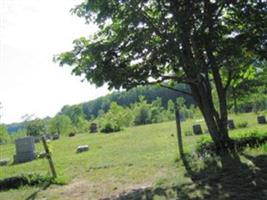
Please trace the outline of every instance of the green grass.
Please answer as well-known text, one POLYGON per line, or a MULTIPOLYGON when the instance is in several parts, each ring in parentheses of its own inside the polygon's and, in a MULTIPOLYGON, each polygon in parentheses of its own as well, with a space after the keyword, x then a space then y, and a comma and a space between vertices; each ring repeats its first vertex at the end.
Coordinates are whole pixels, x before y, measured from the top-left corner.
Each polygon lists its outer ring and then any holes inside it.
MULTIPOLYGON (((53 157, 58 175, 59 182, 67 184, 64 186, 51 185, 47 190, 41 191, 36 187, 24 187, 17 190, 11 190, 0 193, 0 200, 13 199, 25 199, 36 191, 36 199, 42 199, 44 196, 47 199, 96 199, 119 193, 125 190, 147 186, 154 186, 190 183, 190 178, 186 176, 186 172, 181 162, 175 162, 178 158, 176 131, 175 122, 167 122, 165 123, 148 125, 129 128, 117 133, 111 134, 81 134, 71 138, 63 136, 60 140, 51 142, 53 157), (90 145, 90 151, 76 155, 76 146, 86 144, 90 145)), ((49 168, 47 160, 43 159, 39 159, 28 163, 0 167, 0 179, 28 173, 37 173, 43 175, 49 174, 49 168)), ((266 125, 257 125, 256 114, 241 114, 231 117, 237 124, 246 120, 249 124, 246 129, 239 129, 231 131, 231 135, 241 131, 253 131, 251 130, 266 131, 266 125)), ((12 159, 15 152, 14 144, 10 144, 0 146, 0 153, 1 159, 12 159)), ((202 136, 188 136, 184 138, 185 150, 189 153, 193 152, 197 141, 202 136)), ((190 130, 192 125, 197 122, 194 120, 189 120, 182 123, 183 132, 190 130)), ((266 147, 262 148, 252 153, 256 156, 257 152, 265 153, 266 147)), ((40 142, 36 147, 39 152, 44 150, 40 142)), ((202 129, 206 130, 203 120, 201 121, 202 129)), ((201 191, 195 190, 195 194, 201 191)))

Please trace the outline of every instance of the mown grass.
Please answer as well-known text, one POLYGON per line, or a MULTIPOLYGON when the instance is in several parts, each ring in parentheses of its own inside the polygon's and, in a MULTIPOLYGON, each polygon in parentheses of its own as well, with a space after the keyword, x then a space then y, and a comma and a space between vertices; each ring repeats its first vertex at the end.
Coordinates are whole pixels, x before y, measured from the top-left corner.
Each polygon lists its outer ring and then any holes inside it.
MULTIPOLYGON (((51 142, 53 157, 58 175, 58 179, 60 183, 64 182, 67 186, 58 186, 54 185, 44 191, 39 192, 37 187, 23 187, 17 190, 11 190, 0 193, 0 199, 25 199, 36 192, 36 199, 96 199, 114 194, 119 193, 125 190, 142 187, 155 186, 190 183, 191 179, 186 175, 187 173, 181 161, 175 163, 175 160, 179 160, 178 155, 175 122, 167 122, 165 123, 148 125, 129 128, 117 133, 111 134, 98 134, 94 135, 86 133, 78 135, 72 138, 66 137, 62 137, 60 140, 51 142), (76 154, 76 146, 87 144, 91 147, 87 153, 76 154)), ((0 167, 0 179, 27 173, 35 173, 45 175, 49 174, 49 169, 47 160, 43 159, 39 159, 34 161, 22 164, 12 165, 5 167, 0 167)), ((231 131, 231 136, 241 131, 253 131, 251 130, 266 131, 266 125, 257 125, 256 114, 241 114, 230 116, 237 123, 247 121, 250 125, 244 129, 239 129, 231 131)), ((187 153, 193 152, 197 141, 201 136, 188 136, 184 138, 185 149, 187 153)), ((0 146, 0 151, 1 159, 5 158, 12 159, 15 151, 13 144, 0 146)), ((183 133, 191 129, 192 124, 196 123, 196 120, 188 120, 182 123, 183 133)), ((251 151, 254 156, 259 153, 266 153, 267 147, 262 147, 262 149, 251 151)), ((42 143, 36 145, 38 152, 43 150, 42 143)), ((197 120, 202 126, 203 130, 206 130, 204 122, 197 120)), ((196 188, 194 194, 201 193, 196 188)))

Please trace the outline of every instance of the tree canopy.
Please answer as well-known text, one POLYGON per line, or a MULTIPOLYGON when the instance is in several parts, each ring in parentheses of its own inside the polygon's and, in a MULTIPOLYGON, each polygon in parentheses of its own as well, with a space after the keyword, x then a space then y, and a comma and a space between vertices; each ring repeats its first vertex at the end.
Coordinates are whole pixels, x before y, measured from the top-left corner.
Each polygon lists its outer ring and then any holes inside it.
POLYGON ((74 66, 73 73, 79 76, 83 76, 90 82, 100 86, 106 83, 112 88, 124 88, 128 89, 138 85, 153 84, 157 83, 164 84, 175 82, 184 83, 190 86, 191 92, 185 94, 192 95, 203 115, 210 133, 218 148, 223 148, 230 144, 227 128, 227 90, 232 81, 239 78, 240 73, 245 73, 253 61, 266 59, 266 45, 267 5, 266 1, 258 0, 201 0, 197 1, 191 0, 126 0, 122 1, 116 0, 107 1, 95 0, 86 0, 71 11, 77 15, 85 18, 87 22, 97 24, 99 31, 93 36, 87 38, 83 37, 74 41, 74 49, 61 54, 56 58, 61 65, 66 64, 74 66), (218 104, 216 108, 212 94, 213 87, 218 98, 218 104))

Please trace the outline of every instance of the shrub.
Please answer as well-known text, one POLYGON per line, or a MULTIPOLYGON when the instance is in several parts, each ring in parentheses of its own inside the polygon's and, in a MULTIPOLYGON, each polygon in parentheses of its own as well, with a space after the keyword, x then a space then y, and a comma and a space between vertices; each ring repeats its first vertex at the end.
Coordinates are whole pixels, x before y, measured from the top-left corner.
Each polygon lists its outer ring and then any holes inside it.
POLYGON ((38 174, 26 174, 28 175, 24 175, 13 177, 11 177, 6 179, 0 180, 0 191, 12 189, 16 189, 22 186, 28 185, 31 186, 38 185, 46 183, 55 183, 53 180, 53 178, 46 176, 42 176, 38 174))
POLYGON ((121 127, 115 123, 112 123, 108 122, 106 123, 105 123, 103 127, 100 131, 103 133, 108 133, 117 132, 121 130, 121 127))
MULTIPOLYGON (((235 150, 240 151, 244 150, 247 147, 258 147, 267 143, 267 132, 249 131, 251 132, 240 132, 233 135, 234 142, 234 146, 235 150)), ((216 152, 216 148, 214 144, 209 136, 202 136, 197 142, 196 150, 198 154, 199 155, 204 156, 202 155, 212 154, 210 155, 215 154, 219 152, 216 152)))
POLYGON ((241 122, 237 124, 237 127, 240 128, 244 128, 248 127, 248 122, 246 121, 242 122, 241 122))
POLYGON ((0 123, 0 145, 3 144, 7 143, 9 141, 10 137, 8 133, 7 129, 5 125, 1 125, 0 123))
POLYGON ((191 130, 188 129, 184 131, 186 137, 187 136, 193 136, 193 134, 191 130))

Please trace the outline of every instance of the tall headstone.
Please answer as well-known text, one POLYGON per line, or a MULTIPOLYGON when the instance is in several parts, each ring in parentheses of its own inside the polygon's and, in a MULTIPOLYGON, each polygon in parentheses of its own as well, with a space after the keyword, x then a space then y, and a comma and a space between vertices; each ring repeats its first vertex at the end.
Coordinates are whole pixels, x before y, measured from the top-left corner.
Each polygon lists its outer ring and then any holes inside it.
POLYGON ((19 163, 31 161, 35 159, 36 158, 35 147, 35 138, 31 136, 27 136, 29 137, 20 138, 16 139, 15 143, 16 147, 16 154, 14 157, 14 161, 15 163, 19 163))
POLYGON ((265 116, 261 115, 263 116, 258 116, 257 118, 258 124, 266 124, 267 123, 266 120, 265 116))
POLYGON ((203 134, 202 129, 200 124, 195 124, 197 125, 193 125, 193 131, 195 135, 199 135, 203 134))
POLYGON ((90 133, 97 133, 98 132, 98 128, 96 123, 91 123, 90 128, 90 133))

